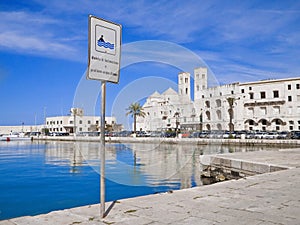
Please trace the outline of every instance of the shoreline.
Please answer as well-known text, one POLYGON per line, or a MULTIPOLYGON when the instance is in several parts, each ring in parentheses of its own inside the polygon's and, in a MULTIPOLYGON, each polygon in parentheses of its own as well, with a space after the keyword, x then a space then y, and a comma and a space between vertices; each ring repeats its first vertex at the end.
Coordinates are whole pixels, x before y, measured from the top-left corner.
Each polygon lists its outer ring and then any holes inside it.
MULTIPOLYGON (((225 145, 248 146, 279 146, 300 147, 300 140, 292 139, 208 139, 202 138, 204 139, 198 138, 167 138, 145 137, 105 137, 105 141, 108 143, 154 143, 175 144, 179 144, 202 145, 225 145)), ((88 137, 76 136, 78 137, 70 136, 40 136, 38 137, 32 137, 32 140, 53 141, 62 141, 95 142, 100 142, 100 136, 92 137, 88 137)))

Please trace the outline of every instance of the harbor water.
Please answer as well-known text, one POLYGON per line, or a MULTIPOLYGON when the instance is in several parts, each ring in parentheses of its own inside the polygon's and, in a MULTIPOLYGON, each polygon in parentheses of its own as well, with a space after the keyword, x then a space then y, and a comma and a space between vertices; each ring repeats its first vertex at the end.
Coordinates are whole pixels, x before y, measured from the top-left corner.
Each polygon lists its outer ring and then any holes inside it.
MULTIPOLYGON (((91 204, 99 203, 100 188, 99 181, 100 156, 99 143, 91 142, 55 142, 30 141, 26 142, 0 142, 0 220, 29 215, 35 215, 56 210, 91 204)), ((268 150, 267 147, 248 147, 211 145, 205 146, 170 144, 127 144, 106 144, 106 201, 112 201, 127 198, 203 185, 200 176, 200 169, 199 156, 204 154, 215 154, 245 151, 255 151, 268 150)))

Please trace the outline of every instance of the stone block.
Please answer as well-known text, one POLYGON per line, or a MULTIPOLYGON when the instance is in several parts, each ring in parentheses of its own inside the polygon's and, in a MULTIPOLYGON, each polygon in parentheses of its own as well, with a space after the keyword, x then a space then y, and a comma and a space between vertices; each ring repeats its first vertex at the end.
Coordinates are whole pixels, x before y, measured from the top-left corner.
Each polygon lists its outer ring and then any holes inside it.
POLYGON ((236 160, 232 160, 231 163, 231 168, 234 169, 241 170, 242 166, 242 165, 241 161, 236 160))
POLYGON ((231 159, 220 158, 220 164, 221 166, 230 167, 231 165, 231 159))
POLYGON ((248 162, 242 162, 241 166, 242 168, 242 170, 248 171, 260 174, 269 172, 270 170, 269 165, 263 164, 254 163, 248 162))

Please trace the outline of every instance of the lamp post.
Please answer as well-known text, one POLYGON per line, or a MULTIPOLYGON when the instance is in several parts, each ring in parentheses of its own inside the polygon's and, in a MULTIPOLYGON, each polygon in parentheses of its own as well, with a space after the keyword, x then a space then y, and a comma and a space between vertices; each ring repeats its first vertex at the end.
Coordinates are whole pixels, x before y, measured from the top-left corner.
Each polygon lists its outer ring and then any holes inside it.
POLYGON ((174 116, 176 120, 175 124, 176 123, 175 133, 176 131, 176 137, 178 137, 178 129, 180 125, 180 123, 179 119, 180 113, 178 112, 177 111, 174 115, 174 116))

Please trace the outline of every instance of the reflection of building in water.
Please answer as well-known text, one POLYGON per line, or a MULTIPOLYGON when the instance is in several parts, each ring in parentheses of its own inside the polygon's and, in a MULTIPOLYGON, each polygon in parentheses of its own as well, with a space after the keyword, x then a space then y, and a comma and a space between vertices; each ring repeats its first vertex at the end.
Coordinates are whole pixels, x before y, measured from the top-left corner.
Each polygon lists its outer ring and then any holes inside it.
MULTIPOLYGON (((92 166, 95 165, 99 165, 100 155, 100 147, 99 143, 77 142, 67 143, 69 142, 59 142, 59 144, 51 142, 53 143, 48 143, 45 151, 46 163, 51 164, 59 165, 82 166, 88 164, 92 166)), ((106 147, 106 160, 110 160, 112 161, 116 160, 115 147, 116 146, 108 145, 106 147)))
POLYGON ((196 183, 196 185, 201 185, 199 163, 199 156, 201 151, 199 147, 190 145, 166 145, 162 144, 158 145, 152 144, 130 144, 129 146, 135 153, 137 158, 138 164, 142 165, 141 169, 147 176, 152 185, 159 185, 163 182, 167 182, 171 185, 179 182, 181 184, 181 188, 188 188, 192 186, 192 181, 196 183))

